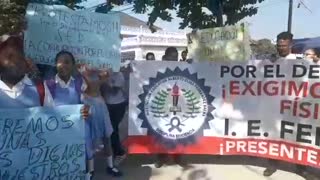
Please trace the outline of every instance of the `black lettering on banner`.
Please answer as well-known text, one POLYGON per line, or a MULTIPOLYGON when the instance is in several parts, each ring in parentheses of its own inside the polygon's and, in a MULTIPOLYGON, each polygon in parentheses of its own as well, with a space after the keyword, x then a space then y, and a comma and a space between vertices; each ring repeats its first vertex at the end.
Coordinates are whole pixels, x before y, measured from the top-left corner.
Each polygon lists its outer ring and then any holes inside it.
POLYGON ((59 29, 57 31, 57 35, 55 39, 56 41, 61 43, 62 41, 63 43, 63 33, 64 25, 65 24, 61 23, 59 29))
POLYGON ((27 132, 30 132, 31 130, 31 133, 42 132, 43 132, 42 124, 42 120, 40 116, 39 118, 35 119, 37 118, 31 118, 31 119, 28 125, 27 126, 27 132))
POLYGON ((42 154, 43 152, 43 150, 39 147, 37 148, 31 148, 29 151, 28 165, 32 165, 39 162, 42 154))
POLYGON ((256 77, 256 75, 255 74, 257 70, 257 67, 252 65, 248 65, 247 68, 246 78, 247 77, 257 78, 256 77))
POLYGON ((4 149, 5 146, 8 138, 9 134, 5 134, 3 133, 0 138, 1 138, 0 145, 0 152, 3 148, 4 149))
POLYGON ((232 67, 231 75, 236 78, 238 78, 242 77, 245 72, 245 71, 242 66, 238 65, 232 67))
POLYGON ((265 65, 264 68, 264 77, 267 78, 284 78, 285 76, 285 74, 281 74, 281 70, 280 65, 265 65))
POLYGON ((40 164, 39 164, 35 166, 34 166, 30 169, 30 173, 33 175, 33 179, 45 179, 45 177, 47 169, 48 164, 46 163, 42 163, 40 164))
POLYGON ((51 164, 49 173, 49 177, 59 177, 59 172, 58 174, 59 170, 59 166, 60 167, 58 162, 54 162, 52 163, 51 164))
POLYGON ((64 123, 62 127, 60 128, 64 129, 68 129, 71 128, 74 124, 75 123, 71 120, 69 120, 70 115, 65 115, 67 116, 63 116, 61 119, 62 122, 64 123))
POLYGON ((38 147, 42 146, 47 143, 46 139, 42 137, 44 133, 42 131, 41 133, 37 133, 36 136, 36 138, 39 140, 37 145, 36 143, 35 146, 31 147, 28 148, 38 147))
POLYGON ((20 140, 21 144, 20 142, 20 148, 29 148, 29 146, 30 134, 26 133, 23 133, 20 140))
POLYGON ((311 140, 305 139, 304 140, 303 136, 311 137, 311 133, 312 125, 304 124, 298 124, 297 131, 297 142, 299 142, 311 144, 311 140), (311 131, 304 131, 304 129, 308 129, 311 131))
POLYGON ((232 77, 236 78, 240 78, 245 76, 247 78, 256 78, 255 72, 256 74, 257 69, 256 67, 252 65, 248 65, 244 67, 245 66, 237 65, 231 67, 229 66, 223 66, 223 64, 220 68, 220 76, 221 78, 225 77, 225 74, 229 74, 230 73, 232 77))
POLYGON ((51 131, 55 131, 58 127, 59 126, 59 122, 57 118, 54 116, 50 116, 52 117, 49 117, 46 123, 46 126, 47 130, 51 131))
POLYGON ((255 130, 260 130, 260 126, 261 120, 248 120, 248 126, 247 135, 250 136, 260 136, 261 134, 262 133, 252 131, 255 130))
POLYGON ((225 128, 224 133, 225 131, 224 135, 227 136, 229 135, 229 119, 225 119, 225 128))
POLYGON ((5 121, 2 132, 2 134, 12 134, 12 130, 11 129, 13 125, 13 123, 14 123, 12 119, 8 118, 6 118, 5 121))
POLYGON ((309 73, 308 78, 311 79, 319 79, 320 77, 320 65, 310 65, 309 69, 309 73))
POLYGON ((28 167, 24 168, 20 170, 15 170, 15 171, 14 173, 11 169, 10 171, 6 169, 2 168, 0 168, 0 180, 24 180, 25 178, 25 172, 26 172, 28 168, 26 168, 28 167))
POLYGON ((19 148, 19 146, 21 139, 23 135, 23 133, 14 132, 13 130, 12 134, 8 135, 7 138, 8 138, 6 143, 6 147, 4 148, 15 150, 18 148, 19 148))
POLYGON ((74 170, 71 170, 69 171, 73 174, 80 170, 81 167, 79 163, 77 163, 78 159, 78 158, 76 158, 72 160, 72 165, 74 166, 74 170))
POLYGON ((53 161, 58 161, 60 160, 60 156, 58 154, 59 149, 60 145, 56 145, 54 146, 49 146, 43 147, 31 148, 29 151, 29 156, 28 165, 33 165, 37 163, 43 163, 53 161))
POLYGON ((316 127, 315 141, 315 145, 320 146, 320 127, 316 127))
POLYGON ((295 78, 300 78, 306 75, 307 71, 307 67, 303 65, 295 64, 293 66, 292 77, 295 78))
POLYGON ((4 152, 0 152, 0 169, 8 167, 12 165, 12 159, 11 161, 10 157, 8 157, 12 151, 2 151, 4 152))
POLYGON ((264 77, 267 78, 273 78, 274 77, 273 72, 273 65, 265 65, 264 68, 264 77))
POLYGON ((220 69, 220 77, 223 78, 225 73, 229 73, 230 71, 230 67, 228 66, 221 66, 220 69))
POLYGON ((294 123, 292 122, 285 121, 281 121, 280 136, 280 138, 285 139, 285 135, 286 133, 293 134, 293 130, 292 129, 288 129, 287 126, 294 127, 294 123))

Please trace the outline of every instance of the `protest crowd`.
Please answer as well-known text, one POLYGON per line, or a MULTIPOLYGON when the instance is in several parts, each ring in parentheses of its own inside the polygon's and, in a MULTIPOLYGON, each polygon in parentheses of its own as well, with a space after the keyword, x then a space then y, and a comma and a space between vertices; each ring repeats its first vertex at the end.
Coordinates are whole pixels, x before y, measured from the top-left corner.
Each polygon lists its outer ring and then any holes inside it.
MULTIPOLYGON (((94 162, 95 154, 100 153, 104 157, 106 174, 115 177, 120 177, 127 172, 121 171, 121 163, 126 159, 129 154, 127 149, 130 148, 125 145, 120 136, 121 132, 119 127, 122 122, 131 118, 126 117, 129 110, 130 75, 135 70, 132 67, 133 61, 121 67, 119 71, 115 71, 109 68, 99 68, 93 67, 87 64, 78 63, 75 55, 71 52, 65 49, 55 52, 54 65, 46 65, 35 62, 32 57, 28 57, 24 47, 24 35, 1 36, 0 53, 0 109, 18 109, 39 107, 43 106, 49 108, 71 105, 76 105, 81 104, 80 114, 84 124, 85 158, 86 179, 93 179, 95 171, 94 162)), ((282 61, 286 61, 298 59, 291 49, 294 35, 286 31, 278 34, 276 43, 277 55, 273 54, 261 63, 270 64, 282 61)), ((175 61, 180 63, 184 66, 191 66, 198 61, 189 55, 189 49, 187 48, 179 54, 177 47, 166 47, 161 61, 175 61)), ((182 161, 180 154, 157 152, 157 159, 154 163, 156 168, 161 168, 171 157, 176 164, 182 166, 187 166, 188 162, 182 161)), ((303 61, 307 61, 311 64, 316 65, 320 65, 320 53, 315 49, 310 48, 304 51, 303 61)), ((265 170, 263 175, 268 177, 276 173, 278 161, 270 158, 269 165, 265 170)), ((301 174, 309 175, 308 166, 297 164, 297 170, 301 174)), ((148 52, 145 56, 147 63, 154 63, 156 60, 154 52, 148 52)), ((0 129, 4 129, 6 125, 0 124, 0 129)), ((0 142, 0 153, 2 148, 0 142)), ((0 134, 5 133, 0 130, 0 134)), ((0 172, 0 180, 2 176, 0 172)))

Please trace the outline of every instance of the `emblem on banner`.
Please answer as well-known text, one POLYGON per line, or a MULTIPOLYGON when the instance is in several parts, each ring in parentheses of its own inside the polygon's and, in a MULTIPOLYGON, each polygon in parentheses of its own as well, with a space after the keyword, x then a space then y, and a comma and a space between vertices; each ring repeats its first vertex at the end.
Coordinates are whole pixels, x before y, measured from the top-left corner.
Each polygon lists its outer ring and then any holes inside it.
POLYGON ((197 73, 191 74, 188 69, 182 70, 177 68, 173 71, 167 68, 165 72, 163 73, 158 72, 157 77, 149 79, 149 84, 143 87, 144 93, 139 96, 141 102, 138 106, 141 112, 138 117, 143 120, 142 127, 148 129, 148 134, 154 135, 156 137, 164 144, 168 147, 176 147, 176 145, 181 144, 187 145, 195 143, 197 137, 203 135, 203 130, 209 128, 208 122, 213 119, 212 112, 214 108, 212 104, 214 97, 210 95, 210 87, 205 86, 205 79, 198 79, 197 73))

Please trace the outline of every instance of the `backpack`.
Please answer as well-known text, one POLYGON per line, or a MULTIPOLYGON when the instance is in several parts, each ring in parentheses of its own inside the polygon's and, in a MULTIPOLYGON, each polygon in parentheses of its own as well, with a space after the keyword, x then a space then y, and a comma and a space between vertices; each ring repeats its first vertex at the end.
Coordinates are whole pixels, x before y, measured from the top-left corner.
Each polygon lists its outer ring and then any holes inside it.
POLYGON ((44 82, 42 81, 36 81, 36 87, 39 97, 40 101, 40 105, 43 106, 44 104, 45 93, 44 82))

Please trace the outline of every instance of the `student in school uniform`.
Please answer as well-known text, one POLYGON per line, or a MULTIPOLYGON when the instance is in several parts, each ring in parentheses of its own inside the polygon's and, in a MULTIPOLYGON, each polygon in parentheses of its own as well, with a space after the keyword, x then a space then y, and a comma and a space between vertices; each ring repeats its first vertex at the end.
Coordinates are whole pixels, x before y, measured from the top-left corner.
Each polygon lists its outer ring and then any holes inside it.
MULTIPOLYGON (((67 105, 83 104, 82 99, 83 92, 86 90, 87 86, 81 75, 74 75, 76 68, 76 64, 74 56, 70 52, 66 51, 60 51, 56 56, 55 60, 57 73, 55 76, 45 81, 46 86, 47 86, 51 96, 50 98, 54 106, 67 105)), ((86 149, 87 171, 87 179, 92 179, 94 169, 93 160, 94 154, 93 143, 90 139, 90 123, 87 119, 85 122, 85 139, 86 149)), ((90 108, 86 105, 85 106, 86 108, 90 108)))
POLYGON ((0 108, 27 108, 36 107, 44 105, 47 106, 51 106, 52 102, 50 99, 50 94, 47 87, 43 83, 39 81, 35 81, 31 80, 28 76, 29 69, 28 64, 24 56, 23 49, 23 43, 21 39, 17 37, 10 37, 0 44, 0 108))
POLYGON ((66 51, 62 51, 57 54, 55 59, 56 67, 57 74, 53 77, 45 81, 49 89, 52 96, 53 103, 57 106, 62 105, 81 104, 81 98, 82 94, 87 87, 87 85, 81 76, 82 75, 73 75, 76 69, 76 65, 74 56, 70 52, 66 51))
POLYGON ((116 177, 122 176, 122 172, 118 168, 114 166, 113 158, 113 154, 111 144, 110 137, 113 131, 108 110, 103 97, 101 95, 100 88, 102 84, 108 80, 109 73, 105 70, 99 70, 86 67, 81 68, 81 72, 88 86, 84 94, 83 103, 90 105, 91 110, 91 114, 88 118, 88 122, 90 123, 90 136, 88 136, 89 140, 95 144, 95 142, 102 142, 104 146, 103 151, 106 158, 106 162, 107 166, 106 171, 109 175, 116 177))

